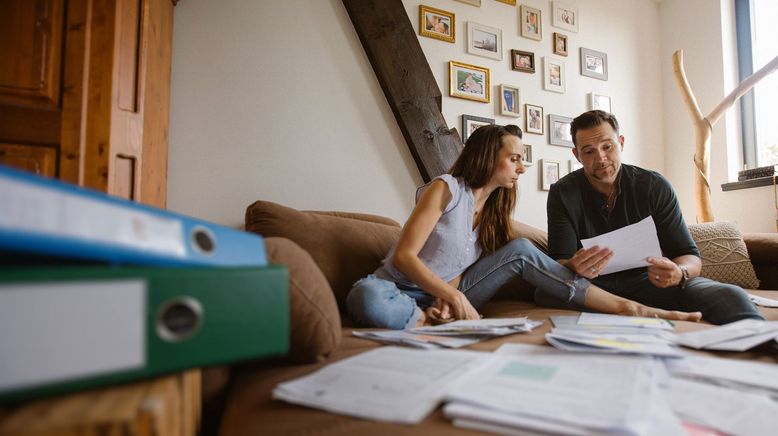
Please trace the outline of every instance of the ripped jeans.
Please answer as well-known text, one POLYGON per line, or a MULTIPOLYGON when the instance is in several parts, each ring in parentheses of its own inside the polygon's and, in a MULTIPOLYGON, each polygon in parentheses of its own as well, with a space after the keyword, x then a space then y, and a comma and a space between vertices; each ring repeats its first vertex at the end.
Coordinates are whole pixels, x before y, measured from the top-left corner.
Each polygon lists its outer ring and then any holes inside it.
MULTIPOLYGON (((490 255, 481 258, 464 272, 459 287, 473 306, 477 309, 490 300, 499 289, 517 275, 537 287, 536 293, 547 293, 556 299, 582 305, 590 283, 546 255, 525 238, 520 238, 511 241, 490 255)), ((377 278, 372 275, 355 282, 347 297, 346 308, 351 318, 360 326, 393 329, 404 329, 413 328, 421 315, 421 310, 434 304, 434 297, 422 289, 401 287, 394 282, 377 278)))

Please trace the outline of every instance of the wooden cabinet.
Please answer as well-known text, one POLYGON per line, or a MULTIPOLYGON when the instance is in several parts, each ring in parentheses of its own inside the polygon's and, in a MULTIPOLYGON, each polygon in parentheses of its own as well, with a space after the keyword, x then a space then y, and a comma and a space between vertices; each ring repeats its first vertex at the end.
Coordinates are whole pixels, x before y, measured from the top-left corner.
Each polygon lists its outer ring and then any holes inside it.
POLYGON ((164 207, 166 202, 166 181, 173 5, 173 0, 0 0, 0 108, 0 162, 149 204, 164 207))

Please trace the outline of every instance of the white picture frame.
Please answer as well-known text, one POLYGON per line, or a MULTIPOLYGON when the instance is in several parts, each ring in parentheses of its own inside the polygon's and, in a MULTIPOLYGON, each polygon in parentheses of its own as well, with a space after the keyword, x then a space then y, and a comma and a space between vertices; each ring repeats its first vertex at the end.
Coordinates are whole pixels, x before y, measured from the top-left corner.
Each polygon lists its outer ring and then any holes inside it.
POLYGON ((544 118, 543 116, 544 110, 542 106, 530 104, 525 104, 525 132, 528 133, 543 135, 543 130, 544 118))
POLYGON ((578 8, 563 2, 555 1, 551 1, 552 9, 552 26, 570 31, 571 32, 578 33, 579 29, 579 24, 580 18, 578 8))
POLYGON ((506 116, 517 117, 521 117, 520 108, 520 91, 519 87, 511 85, 501 84, 500 87, 500 115, 506 116))
POLYGON ((561 168, 560 167, 560 161, 556 160, 542 159, 541 158, 540 163, 541 190, 545 191, 549 191, 552 184, 555 183, 559 180, 561 168))
POLYGON ((608 80, 608 62, 606 53, 586 48, 580 47, 580 65, 581 75, 606 81, 608 80))
POLYGON ((589 106, 590 110, 601 110, 612 114, 612 98, 603 94, 592 92, 589 95, 589 106))
POLYGON ((525 5, 520 5, 520 17, 519 22, 520 32, 520 36, 538 41, 542 40, 542 10, 525 5))
POLYGON ((467 21, 467 52, 475 55, 497 60, 502 60, 502 30, 494 27, 488 26, 470 21, 467 21))
POLYGON ((566 84, 565 63, 563 60, 547 56, 543 58, 544 77, 543 79, 544 89, 548 91, 560 93, 565 93, 566 84))
POLYGON ((549 122, 549 143, 552 145, 574 148, 574 144, 570 135, 570 124, 573 120, 572 118, 553 114, 548 114, 549 122))

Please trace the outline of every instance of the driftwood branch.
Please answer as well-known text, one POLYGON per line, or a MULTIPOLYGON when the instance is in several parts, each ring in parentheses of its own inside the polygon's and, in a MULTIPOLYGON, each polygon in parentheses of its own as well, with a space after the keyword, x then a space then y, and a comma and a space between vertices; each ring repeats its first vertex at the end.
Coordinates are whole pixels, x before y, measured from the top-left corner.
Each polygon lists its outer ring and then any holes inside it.
POLYGON ((673 56, 673 72, 684 102, 691 117, 695 132, 696 144, 694 159, 695 171, 695 201, 697 217, 697 222, 710 222, 714 220, 711 203, 709 175, 710 171, 710 146, 712 127, 729 108, 743 95, 765 77, 778 69, 778 56, 755 73, 745 79, 713 109, 707 117, 703 116, 686 76, 683 65, 683 50, 677 50, 673 56))

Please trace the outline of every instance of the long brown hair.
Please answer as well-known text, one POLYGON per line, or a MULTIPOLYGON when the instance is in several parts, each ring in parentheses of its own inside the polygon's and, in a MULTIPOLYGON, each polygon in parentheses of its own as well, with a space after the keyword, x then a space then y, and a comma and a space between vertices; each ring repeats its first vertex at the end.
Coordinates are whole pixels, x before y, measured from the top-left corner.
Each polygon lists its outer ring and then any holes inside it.
MULTIPOLYGON (((449 172, 453 177, 461 177, 471 189, 483 187, 491 178, 494 172, 504 136, 511 135, 521 138, 523 133, 518 126, 512 125, 503 126, 495 125, 487 125, 479 128, 472 133, 468 139, 463 150, 449 172)), ((516 189, 500 187, 494 190, 490 195, 484 205, 480 215, 480 225, 479 240, 485 255, 491 254, 515 237, 511 223, 512 212, 515 207, 517 198, 516 189)))

